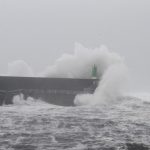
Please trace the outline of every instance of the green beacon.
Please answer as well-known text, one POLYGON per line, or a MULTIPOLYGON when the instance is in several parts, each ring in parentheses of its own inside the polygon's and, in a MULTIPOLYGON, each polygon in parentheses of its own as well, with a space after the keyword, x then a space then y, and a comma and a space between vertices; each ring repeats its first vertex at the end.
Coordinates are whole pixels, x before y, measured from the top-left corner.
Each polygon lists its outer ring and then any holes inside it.
POLYGON ((94 63, 94 66, 92 68, 92 79, 97 79, 97 67, 94 63))

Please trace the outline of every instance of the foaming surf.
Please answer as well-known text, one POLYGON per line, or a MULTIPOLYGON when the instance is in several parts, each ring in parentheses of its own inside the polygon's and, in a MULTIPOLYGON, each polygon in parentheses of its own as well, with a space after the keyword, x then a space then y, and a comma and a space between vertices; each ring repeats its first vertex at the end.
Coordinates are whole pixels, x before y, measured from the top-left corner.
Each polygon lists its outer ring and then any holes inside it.
POLYGON ((94 106, 90 105, 75 107, 61 107, 53 106, 48 104, 42 103, 36 100, 32 100, 29 98, 29 105, 23 101, 21 105, 17 103, 11 106, 2 106, 0 110, 0 148, 7 149, 33 149, 31 150, 42 149, 56 150, 58 149, 79 150, 91 149, 95 150, 100 149, 111 149, 130 150, 135 147, 136 148, 143 148, 147 150, 150 148, 149 140, 150 142, 150 122, 149 115, 150 111, 150 106, 143 103, 138 99, 134 97, 121 97, 119 100, 111 105, 102 104, 101 106, 98 105, 94 106))

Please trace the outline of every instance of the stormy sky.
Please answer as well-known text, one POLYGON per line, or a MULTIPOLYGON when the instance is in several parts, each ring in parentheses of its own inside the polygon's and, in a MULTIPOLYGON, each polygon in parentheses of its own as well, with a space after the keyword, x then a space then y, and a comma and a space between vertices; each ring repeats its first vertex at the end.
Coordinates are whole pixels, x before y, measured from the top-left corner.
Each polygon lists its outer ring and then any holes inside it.
POLYGON ((150 0, 0 0, 0 74, 7 72, 7 64, 15 60, 23 60, 26 62, 37 72, 41 71, 47 66, 53 63, 55 59, 59 57, 65 52, 72 53, 74 49, 75 42, 78 42, 82 44, 86 47, 93 48, 100 46, 102 44, 106 45, 110 50, 118 53, 123 56, 127 65, 128 65, 131 76, 132 86, 135 91, 150 91, 150 17, 150 0))

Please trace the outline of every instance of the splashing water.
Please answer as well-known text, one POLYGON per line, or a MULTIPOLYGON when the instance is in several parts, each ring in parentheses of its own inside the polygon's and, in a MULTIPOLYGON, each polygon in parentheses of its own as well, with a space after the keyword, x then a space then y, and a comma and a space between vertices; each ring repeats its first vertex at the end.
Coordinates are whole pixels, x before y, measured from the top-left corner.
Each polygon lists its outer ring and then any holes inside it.
POLYGON ((43 76, 50 77, 57 77, 76 78, 91 78, 91 70, 94 64, 97 66, 98 70, 98 76, 100 79, 108 68, 110 66, 114 64, 118 64, 123 63, 123 59, 117 54, 112 52, 109 52, 107 48, 104 46, 99 47, 101 48, 91 49, 86 48, 80 44, 77 44, 76 42, 75 49, 75 50, 73 54, 63 54, 62 57, 61 57, 55 61, 54 65, 50 66, 44 71, 40 74, 43 76))
MULTIPOLYGON (((128 74, 127 68, 124 63, 123 58, 118 55, 118 54, 111 52, 104 46, 98 47, 100 48, 90 49, 86 48, 80 44, 76 43, 75 50, 73 54, 64 54, 63 56, 56 60, 56 61, 53 65, 48 67, 48 68, 38 75, 39 76, 45 77, 74 78, 91 78, 91 72, 93 65, 97 65, 97 75, 100 80, 100 82, 94 94, 79 95, 75 98, 74 103, 77 105, 95 105, 100 104, 106 102, 110 102, 114 100, 122 94, 124 83, 126 83, 128 74)), ((9 65, 9 75, 14 75, 29 76, 33 76, 32 70, 25 62, 21 61, 16 61, 9 65)))
POLYGON ((110 103, 117 99, 118 97, 122 96, 122 91, 124 86, 123 86, 124 84, 127 80, 127 69, 125 65, 123 64, 114 64, 116 65, 111 65, 104 74, 104 75, 99 83, 98 87, 97 88, 94 93, 95 94, 91 94, 77 95, 74 101, 76 105, 99 105, 97 104, 101 105, 103 103, 110 103))
POLYGON ((25 62, 22 60, 17 60, 13 62, 8 64, 8 71, 7 75, 10 76, 14 76, 29 77, 33 77, 34 75, 32 68, 25 62))

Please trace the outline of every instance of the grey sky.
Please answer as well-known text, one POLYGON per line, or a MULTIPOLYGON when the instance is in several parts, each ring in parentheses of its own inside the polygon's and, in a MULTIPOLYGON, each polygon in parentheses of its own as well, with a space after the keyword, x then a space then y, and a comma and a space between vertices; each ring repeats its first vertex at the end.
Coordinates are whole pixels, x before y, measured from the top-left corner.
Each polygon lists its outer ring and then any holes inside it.
POLYGON ((133 79, 133 83, 137 90, 145 90, 150 91, 150 68, 149 70, 150 62, 150 19, 150 0, 0 0, 0 68, 0 73, 6 72, 8 63, 17 59, 22 59, 32 66, 33 69, 38 72, 50 64, 63 53, 66 52, 72 53, 74 47, 74 43, 78 42, 87 47, 96 47, 104 43, 111 50, 120 54, 125 57, 126 62, 129 67, 133 79))

